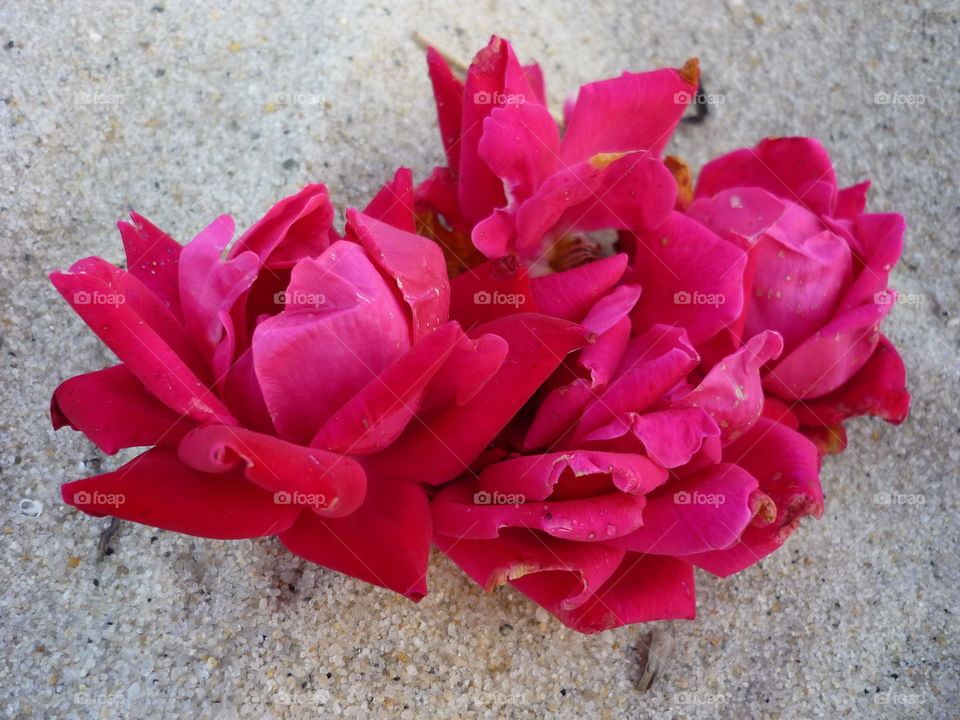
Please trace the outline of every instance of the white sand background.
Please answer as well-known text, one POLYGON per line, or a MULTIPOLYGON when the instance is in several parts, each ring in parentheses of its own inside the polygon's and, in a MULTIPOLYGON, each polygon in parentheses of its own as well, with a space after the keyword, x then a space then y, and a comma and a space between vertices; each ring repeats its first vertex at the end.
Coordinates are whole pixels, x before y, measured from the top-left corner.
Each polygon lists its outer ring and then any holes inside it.
POLYGON ((0 715, 12 718, 393 718, 954 718, 958 711, 958 362, 958 3, 952 2, 818 3, 707 2, 661 3, 466 2, 446 3, 121 1, 69 3, 8 0, 0 5, 0 664, 0 715), (59 381, 113 360, 50 286, 45 275, 89 254, 123 261, 115 223, 133 208, 184 242, 220 213, 231 213, 244 228, 277 200, 309 182, 326 181, 339 208, 362 204, 399 164, 408 164, 419 180, 442 158, 425 62, 409 36, 416 28, 467 59, 495 32, 511 39, 521 59, 541 61, 555 108, 584 81, 700 58, 707 91, 722 98, 704 124, 680 128, 670 148, 699 168, 707 158, 773 135, 808 134, 825 142, 845 185, 871 177, 870 209, 904 213, 910 228, 893 284, 913 300, 895 308, 885 326, 908 362, 914 399, 912 416, 900 429, 867 419, 849 423, 851 449, 823 464, 826 511, 819 523, 809 519, 780 552, 731 580, 698 573, 699 619, 658 625, 672 632, 676 648, 664 674, 645 695, 635 690, 642 625, 585 637, 563 628, 509 587, 487 596, 440 555, 433 556, 430 596, 418 605, 294 558, 272 539, 228 543, 195 539, 124 522, 111 544, 113 554, 98 559, 97 539, 109 520, 90 518, 60 504, 60 483, 117 466, 123 458, 105 457, 78 433, 49 429, 48 396, 59 381), (880 492, 922 496, 924 502, 877 503, 880 492), (301 94, 293 105, 277 104, 282 94, 301 94))

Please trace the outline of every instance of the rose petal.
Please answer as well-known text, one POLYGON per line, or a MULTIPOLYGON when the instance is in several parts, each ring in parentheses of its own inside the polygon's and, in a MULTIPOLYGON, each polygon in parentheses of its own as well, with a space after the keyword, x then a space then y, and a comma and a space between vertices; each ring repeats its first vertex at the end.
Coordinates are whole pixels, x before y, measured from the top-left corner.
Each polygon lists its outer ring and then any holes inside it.
POLYGON ((417 602, 427 593, 426 574, 432 531, 429 505, 425 491, 420 484, 386 479, 370 474, 366 500, 354 513, 338 519, 324 519, 311 512, 304 512, 294 526, 279 535, 280 540, 291 551, 313 562, 372 584, 387 588, 417 602))
POLYGON ((149 393, 137 377, 125 365, 122 364, 74 377, 62 382, 53 394, 50 411, 54 429, 58 429, 68 424, 74 429, 82 432, 104 452, 111 455, 124 448, 162 444, 175 446, 186 432, 195 426, 194 422, 175 413, 149 393))
POLYGON ((684 76, 680 71, 671 68, 642 73, 624 73, 619 77, 591 83, 581 87, 568 119, 561 155, 564 164, 574 164, 598 153, 611 153, 644 150, 659 157, 686 108, 697 91, 696 77, 684 76))
POLYGON ((186 534, 217 539, 242 539, 276 534, 290 528, 303 507, 275 503, 272 493, 245 479, 240 471, 209 474, 190 469, 180 461, 175 448, 154 447, 115 471, 64 484, 61 489, 64 502, 95 516, 111 515, 123 519, 186 534))
POLYGON ((176 241, 156 227, 145 218, 135 213, 131 213, 131 223, 119 221, 118 225, 125 251, 128 271, 138 279, 162 301, 179 320, 181 317, 178 284, 178 264, 182 247, 176 241))

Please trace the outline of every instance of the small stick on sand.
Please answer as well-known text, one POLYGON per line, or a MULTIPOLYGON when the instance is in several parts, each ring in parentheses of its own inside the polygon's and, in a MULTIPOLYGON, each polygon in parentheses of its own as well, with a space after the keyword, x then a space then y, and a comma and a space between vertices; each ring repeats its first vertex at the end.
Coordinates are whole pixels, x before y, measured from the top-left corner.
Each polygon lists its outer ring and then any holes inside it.
POLYGON ((669 628, 656 628, 641 639, 639 651, 642 673, 637 687, 640 692, 646 692, 664 672, 673 650, 674 641, 672 633, 669 628))

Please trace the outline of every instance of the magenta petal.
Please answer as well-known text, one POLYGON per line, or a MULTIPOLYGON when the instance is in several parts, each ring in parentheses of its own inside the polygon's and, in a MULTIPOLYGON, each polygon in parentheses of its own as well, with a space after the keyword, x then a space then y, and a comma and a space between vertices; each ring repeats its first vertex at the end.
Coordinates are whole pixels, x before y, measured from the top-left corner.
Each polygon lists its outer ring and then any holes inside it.
POLYGON ((556 601, 556 594, 551 587, 537 584, 538 576, 525 576, 512 584, 549 610, 564 624, 582 633, 595 633, 629 624, 668 619, 693 619, 696 614, 695 586, 692 567, 682 560, 670 557, 632 553, 627 552, 616 570, 591 596, 575 608, 567 609, 556 601))
POLYGON ((488 215, 496 208, 506 205, 502 182, 490 169, 479 153, 479 145, 484 131, 483 120, 497 107, 509 104, 518 104, 535 101, 536 94, 528 78, 528 73, 517 60, 509 43, 494 35, 486 47, 477 54, 469 68, 465 84, 460 149, 460 203, 464 218, 474 224, 488 215))
POLYGON ((261 322, 254 332, 252 346, 255 371, 274 425, 283 438, 306 445, 332 414, 410 348, 410 333, 404 310, 394 292, 360 246, 346 241, 337 241, 318 259, 304 259, 294 268, 288 292, 288 301, 305 301, 261 322))
POLYGON ((191 469, 180 461, 175 448, 157 447, 142 454, 120 468, 112 472, 64 484, 61 490, 65 502, 95 516, 111 515, 123 519, 186 534, 217 539, 239 539, 278 534, 291 526, 303 508, 289 504, 276 504, 272 493, 245 479, 239 471, 210 474, 191 469))
POLYGON ((520 313, 538 312, 531 289, 531 282, 527 269, 518 263, 515 257, 505 257, 488 261, 458 275, 451 283, 451 318, 458 321, 468 332, 478 325, 505 316, 520 313))
POLYGON ((267 268, 289 268, 302 258, 317 256, 329 247, 334 216, 334 209, 329 199, 326 187, 322 184, 309 184, 298 193, 277 203, 231 247, 227 259, 232 260, 251 250, 267 268))
POLYGON ((737 541, 753 517, 752 497, 758 486, 757 479, 738 466, 724 463, 712 466, 661 489, 647 497, 647 504, 643 514, 643 526, 632 534, 610 540, 610 544, 631 551, 664 555, 681 556, 727 548, 737 541))
POLYGON ((639 284, 643 290, 643 296, 632 316, 636 330, 641 331, 657 323, 678 325, 686 329, 692 341, 697 344, 711 337, 738 317, 743 306, 743 279, 747 260, 744 251, 719 237, 699 223, 674 211, 661 226, 638 237, 637 256, 633 270, 624 280, 639 284))
POLYGON ((508 501, 517 497, 509 494, 479 490, 473 481, 459 481, 443 489, 433 501, 435 530, 438 534, 477 539, 496 539, 503 528, 525 528, 542 531, 548 535, 566 540, 580 542, 617 537, 634 531, 643 524, 644 497, 615 491, 589 497, 552 501, 523 501, 523 495, 513 505, 508 501), (507 499, 503 502, 497 501, 498 497, 507 499), (486 498, 493 498, 495 502, 488 502, 486 498))
POLYGON ((713 574, 725 577, 752 565, 781 546, 798 525, 801 518, 809 514, 819 518, 823 510, 823 497, 819 477, 819 457, 816 447, 806 438, 782 424, 762 417, 750 430, 724 450, 724 460, 739 465, 759 481, 759 490, 768 497, 757 507, 759 515, 745 531, 738 542, 726 549, 688 556, 684 558, 713 574))
POLYGON ((854 234, 863 246, 860 254, 863 265, 856 280, 849 286, 840 305, 841 312, 866 303, 889 303, 894 299, 887 293, 889 273, 900 257, 903 244, 903 237, 906 227, 904 218, 898 214, 864 214, 858 217, 854 224, 854 234))
POLYGON ((832 392, 818 398, 803 401, 792 408, 801 424, 807 426, 833 427, 848 418, 860 415, 872 415, 897 425, 905 420, 909 412, 910 396, 906 386, 906 372, 902 358, 887 338, 881 336, 876 349, 864 366, 844 384, 832 392))
POLYGON ((760 187, 790 202, 803 202, 815 212, 830 215, 836 202, 836 180, 830 159, 822 144, 813 138, 801 137, 765 139, 754 148, 737 150, 713 160, 703 167, 699 176, 695 192, 695 197, 710 197, 727 188, 746 187, 760 187), (811 203, 807 193, 819 182, 826 182, 832 189, 832 196, 824 203, 811 203))
POLYGON ((866 204, 866 195, 871 183, 869 180, 856 185, 845 188, 839 190, 837 196, 837 204, 832 217, 853 221, 864 211, 866 204))
POLYGON ((577 479, 586 476, 606 476, 609 480, 609 490, 628 494, 643 495, 664 483, 667 478, 667 472, 640 455, 578 450, 520 457, 492 464, 483 470, 478 477, 478 486, 481 491, 523 495, 527 501, 545 501, 553 493, 561 479, 566 479, 576 485, 577 479))
POLYGON ((364 499, 366 486, 364 470, 356 461, 348 457, 313 448, 307 448, 243 428, 220 425, 207 425, 191 432, 180 443, 178 453, 182 462, 199 472, 220 473, 241 466, 248 480, 275 494, 274 501, 280 504, 292 504, 306 506, 319 515, 334 518, 347 515, 357 509, 364 499))
POLYGON ((407 168, 399 168, 390 182, 386 183, 363 211, 364 215, 410 233, 416 233, 416 224, 414 212, 414 199, 413 178, 411 170, 407 168))
POLYGON ((588 84, 581 87, 576 102, 571 112, 563 142, 561 154, 564 164, 574 164, 598 153, 611 153, 643 150, 659 156, 697 89, 695 85, 684 79, 679 71, 671 68, 642 73, 625 73, 619 77, 588 84))
POLYGON ((98 259, 92 258, 75 264, 70 273, 52 273, 51 280, 58 290, 96 334, 141 381, 151 393, 175 412, 188 415, 195 420, 231 423, 235 421, 227 409, 193 371, 201 365, 182 328, 165 306, 134 278, 98 259))
POLYGON ((642 414, 630 413, 619 415, 604 425, 576 437, 579 444, 622 452, 632 452, 643 453, 663 468, 676 468, 687 464, 709 439, 717 437, 720 432, 715 421, 699 408, 684 408, 680 407, 642 414))
POLYGON ((539 402, 536 413, 524 440, 524 448, 529 450, 548 446, 557 441, 575 427, 588 403, 596 397, 596 393, 585 379, 579 378, 573 382, 554 388, 539 402))
POLYGON ((759 369, 778 356, 782 349, 782 340, 778 334, 772 331, 766 331, 748 340, 741 349, 722 360, 710 370, 701 383, 688 394, 677 400, 677 404, 702 409, 716 421, 721 430, 721 438, 725 443, 738 437, 751 426, 762 413, 764 402, 764 396, 759 374, 759 369))
POLYGON ((455 172, 459 167, 461 131, 461 121, 463 109, 463 97, 464 89, 463 82, 454 76, 447 63, 435 49, 431 47, 427 50, 427 63, 436 103, 440 133, 449 168, 455 172))
POLYGON ((516 314, 479 326, 471 334, 474 338, 488 333, 499 336, 507 342, 509 351, 500 369, 469 402, 431 415, 421 424, 407 426, 407 431, 387 450, 367 458, 366 465, 384 474, 432 484, 444 483, 462 473, 496 436, 562 361, 565 355, 585 343, 584 331, 580 327, 562 320, 534 314, 516 314))
POLYGON ((547 108, 537 103, 523 103, 495 108, 484 121, 484 129, 478 150, 480 155, 494 173, 506 183, 510 205, 526 200, 557 169, 560 143, 559 131, 555 122, 547 108))
POLYGON ((546 607, 576 607, 588 599, 615 571, 624 555, 623 551, 597 543, 577 543, 539 535, 524 529, 508 529, 498 541, 451 538, 438 533, 435 540, 438 547, 485 589, 490 590, 509 581, 538 602, 547 603, 546 607), (523 589, 532 584, 533 594, 523 589), (518 584, 523 577, 524 585, 518 584))
POLYGON ((234 224, 230 216, 220 216, 182 250, 180 265, 180 298, 186 327, 207 359, 213 366, 218 379, 226 372, 233 359, 232 336, 232 328, 226 329, 232 322, 229 314, 240 297, 254 282, 260 269, 260 261, 254 252, 231 253, 232 257, 229 261, 222 261, 223 253, 233 236, 234 224), (225 340, 224 351, 216 352, 225 340))
POLYGON ((414 341, 438 328, 449 317, 450 291, 445 262, 442 251, 437 244, 421 236, 401 230, 352 210, 347 210, 348 230, 354 232, 377 266, 395 281, 400 293, 412 312, 414 341))
POLYGON ((153 225, 145 218, 135 213, 131 213, 132 223, 119 222, 118 226, 125 250, 128 271, 156 295, 171 311, 176 317, 180 318, 180 303, 178 285, 178 266, 180 254, 182 249, 179 243, 153 225))
POLYGON ((763 382, 764 389, 788 400, 816 398, 836 390, 860 370, 873 353, 880 339, 879 325, 892 306, 888 304, 871 304, 859 307, 839 315, 791 352, 783 357, 770 369, 763 382))
POLYGON ((545 314, 577 322, 581 321, 592 307, 613 288, 623 275, 627 265, 627 255, 618 254, 608 258, 601 259, 566 271, 543 275, 533 279, 530 284, 538 309, 545 314))
POLYGON ((425 490, 420 484, 369 476, 366 500, 353 514, 342 518, 324 519, 311 512, 304 512, 294 526, 279 535, 280 539, 289 550, 313 562, 370 583, 390 589, 416 602, 427 593, 426 574, 432 531, 430 509, 425 490))
POLYGON ((421 415, 452 405, 464 405, 474 398, 496 374, 501 367, 509 349, 506 341, 497 335, 487 334, 474 339, 461 334, 451 353, 427 385, 421 407, 421 415))
POLYGON ((137 377, 125 365, 122 364, 74 377, 62 382, 53 395, 50 412, 54 428, 58 429, 68 424, 74 429, 82 432, 105 453, 113 454, 122 448, 158 445, 176 445, 185 433, 195 426, 194 422, 175 413, 149 393, 137 377))
POLYGON ((367 454, 383 449, 396 439, 420 408, 424 389, 445 363, 458 342, 465 337, 457 324, 450 322, 416 344, 349 400, 320 427, 310 444, 330 451, 353 454, 367 454))
POLYGON ((517 211, 517 252, 524 257, 537 257, 543 250, 543 245, 551 233, 562 234, 572 229, 587 231, 614 229, 642 231, 660 224, 669 214, 675 203, 676 183, 671 174, 657 158, 647 153, 635 152, 622 155, 599 155, 571 166, 566 166, 548 178, 530 199, 520 205, 517 211))
POLYGON ((587 346, 581 351, 578 362, 582 367, 590 372, 591 383, 592 387, 604 386, 610 383, 618 367, 629 342, 632 329, 632 324, 629 318, 624 317, 607 330, 599 335, 595 342, 587 346))
POLYGON ((471 241, 476 248, 490 259, 505 258, 510 256, 516 242, 516 222, 513 211, 503 208, 495 208, 490 215, 476 223, 471 232, 471 241))

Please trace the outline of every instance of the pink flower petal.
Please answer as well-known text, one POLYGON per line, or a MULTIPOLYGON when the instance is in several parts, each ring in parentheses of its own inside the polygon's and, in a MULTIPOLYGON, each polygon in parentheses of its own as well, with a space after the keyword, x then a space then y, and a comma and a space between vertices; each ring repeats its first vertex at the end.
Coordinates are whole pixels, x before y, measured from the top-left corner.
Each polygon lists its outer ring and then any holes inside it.
POLYGON ((312 446, 343 453, 364 454, 375 452, 386 447, 396 439, 419 410, 425 388, 444 365, 459 341, 466 338, 458 325, 452 321, 421 340, 349 400, 322 425, 311 442, 312 446))
POLYGON ((433 47, 427 49, 427 63, 436 103, 440 133, 449 168, 455 172, 459 169, 461 130, 461 121, 463 109, 464 83, 455 77, 446 62, 433 47))
POLYGON ((450 296, 449 283, 442 251, 436 244, 421 236, 401 230, 352 210, 347 210, 348 233, 353 232, 379 268, 394 280, 413 317, 413 341, 436 329, 447 320, 449 314, 450 296))
POLYGON ((413 178, 411 170, 407 168, 399 168, 396 172, 392 181, 386 183, 363 211, 364 215, 410 233, 416 233, 416 225, 414 211, 414 199, 413 178))
POLYGON ((624 281, 638 283, 643 289, 643 296, 632 316, 635 328, 639 333, 657 323, 674 324, 685 328, 695 345, 709 338, 738 317, 743 306, 743 279, 747 255, 736 246, 721 239, 699 223, 673 211, 664 224, 638 237, 637 256, 632 272, 627 274, 624 281))
POLYGON ((696 614, 695 586, 692 567, 682 560, 670 557, 632 553, 627 552, 616 570, 592 595, 574 608, 567 609, 556 590, 556 583, 544 575, 529 575, 512 582, 517 588, 541 604, 567 626, 582 633, 588 634, 636 623, 668 619, 693 619, 696 614))
POLYGON ((716 421, 721 430, 721 439, 726 443, 742 435, 761 415, 764 403, 764 396, 759 373, 760 368, 779 355, 782 349, 782 340, 776 332, 766 331, 750 339, 741 349, 712 368, 700 384, 688 394, 677 401, 678 405, 702 409, 716 421))
POLYGON ((417 602, 427 594, 426 575, 432 531, 429 503, 424 488, 419 484, 385 479, 371 474, 368 478, 368 490, 365 501, 358 510, 343 518, 324 519, 311 512, 304 512, 293 527, 279 534, 280 540, 291 551, 313 562, 372 584, 387 588, 417 602))
POLYGON ((564 271, 540 276, 531 280, 531 287, 536 304, 542 313, 577 322, 583 320, 587 313, 599 300, 610 292, 623 275, 627 265, 627 257, 623 254, 619 254, 603 259, 564 271))
POLYGON ((560 137, 558 127, 546 107, 537 103, 524 103, 494 109, 484 121, 483 134, 478 147, 479 155, 496 175, 507 184, 509 205, 513 206, 531 197, 539 186, 556 170, 559 162, 560 137))
POLYGON ((483 122, 494 108, 508 104, 518 104, 536 101, 536 93, 531 84, 528 71, 521 66, 507 41, 494 36, 486 47, 477 54, 469 68, 465 84, 460 149, 460 204, 464 218, 475 223, 487 216, 496 208, 505 206, 506 201, 502 183, 490 169, 479 153, 479 146, 484 130, 483 122))
POLYGON ((531 281, 527 270, 511 256, 488 261, 458 275, 451 283, 451 318, 456 320, 469 331, 479 324, 517 313, 537 312, 531 281))
POLYGON ((585 343, 584 331, 576 325, 557 319, 535 314, 516 314, 480 326, 470 333, 473 338, 488 334, 500 336, 508 343, 509 350, 499 370, 469 402, 431 415, 416 425, 412 424, 391 447, 366 459, 364 465, 383 474, 437 485, 452 479, 464 471, 514 416, 569 352, 585 343))
POLYGON ((234 351, 232 319, 230 314, 238 300, 252 285, 260 269, 260 260, 254 252, 232 252, 230 261, 222 261, 223 253, 233 236, 234 226, 232 218, 221 215, 182 250, 179 271, 180 300, 183 311, 185 326, 219 378, 226 372, 233 360, 234 351))
POLYGON ((410 348, 410 332, 404 310, 394 292, 359 245, 339 240, 317 259, 304 259, 294 268, 288 300, 314 300, 314 305, 293 306, 259 324, 254 334, 252 346, 256 375, 271 417, 282 438, 306 445, 332 414, 410 348))
POLYGON ((737 150, 707 163, 700 172, 694 197, 710 197, 727 188, 760 187, 790 202, 802 202, 816 213, 831 214, 836 203, 836 179, 829 156, 823 146, 815 139, 803 137, 765 139, 754 148, 737 150), (807 197, 816 184, 823 182, 832 188, 831 196, 818 203, 810 202, 815 198, 820 199, 820 195, 815 193, 807 197))
POLYGON ((179 243, 153 225, 145 218, 135 213, 131 213, 131 223, 120 221, 118 225, 125 251, 128 271, 156 295, 171 311, 177 319, 181 318, 178 284, 178 266, 180 254, 182 249, 179 243))
POLYGON ((231 247, 227 258, 232 261, 250 250, 259 257, 264 266, 271 268, 290 268, 303 258, 317 256, 329 247, 334 216, 334 209, 329 199, 326 187, 322 184, 309 184, 298 193, 279 201, 231 247))
POLYGON ((598 153, 611 153, 643 150, 659 157, 670 138, 685 109, 697 91, 695 78, 683 77, 680 71, 671 68, 642 73, 624 73, 619 77, 582 85, 569 117, 561 153, 563 162, 572 165, 598 153))
POLYGON ((906 373, 902 358, 887 338, 881 335, 875 351, 861 369, 839 388, 819 398, 804 401, 795 405, 793 410, 802 425, 832 427, 851 417, 862 415, 870 415, 881 418, 893 424, 901 424, 909 413, 910 396, 906 386, 906 373))
POLYGON ((784 425, 762 417, 750 430, 724 450, 724 461, 737 464, 758 480, 760 490, 767 498, 757 505, 758 515, 736 543, 727 549, 687 556, 685 559, 713 574, 725 577, 752 565, 780 547, 799 524, 801 518, 809 514, 819 518, 823 510, 823 497, 819 479, 819 456, 813 443, 784 425))
POLYGON ((609 544, 636 552, 675 556, 681 556, 727 548, 737 541, 754 516, 751 499, 758 486, 757 479, 738 466, 725 463, 708 467, 678 482, 673 482, 648 495, 641 528, 628 535, 609 540, 609 544))
POLYGON ((227 409, 194 372, 202 369, 202 364, 182 328, 163 303, 132 276, 97 258, 91 258, 74 265, 70 273, 55 272, 51 276, 51 281, 79 315, 153 395, 175 412, 185 414, 198 421, 233 423, 234 419, 227 409))
POLYGON ((251 538, 276 534, 289 528, 303 509, 299 506, 275 503, 272 493, 245 479, 239 470, 212 474, 195 471, 181 462, 174 447, 154 447, 115 471, 64 484, 61 489, 64 502, 95 516, 110 515, 142 524, 191 535, 219 539, 251 538))
POLYGON ((175 413, 148 392, 138 378, 124 364, 73 377, 61 383, 53 395, 50 412, 54 430, 69 424, 73 429, 81 431, 104 452, 111 455, 124 448, 157 445, 176 445, 183 436, 195 426, 194 422, 175 413))
POLYGON ((578 543, 540 535, 525 529, 504 530, 500 541, 457 539, 438 534, 435 541, 439 548, 488 591, 508 581, 547 607, 576 607, 586 601, 615 571, 624 555, 623 551, 597 543, 578 543), (521 578, 525 579, 524 584, 518 584, 521 578))
POLYGON ((888 304, 871 304, 859 307, 839 315, 791 352, 780 359, 767 373, 763 382, 764 389, 786 400, 810 399, 822 396, 839 388, 860 370, 874 352, 880 338, 879 325, 892 306, 888 304))
POLYGON ((562 168, 539 187, 534 195, 517 209, 517 251, 523 257, 537 257, 544 251, 544 241, 572 230, 591 231, 611 229, 642 231, 659 225, 670 213, 675 203, 676 185, 672 175, 655 156, 640 151, 622 154, 597 155, 576 164, 562 168))
POLYGON ((206 473, 223 473, 240 467, 249 481, 275 494, 274 503, 306 506, 319 515, 332 518, 348 515, 358 508, 364 500, 366 485, 364 470, 356 461, 348 457, 318 449, 302 447, 271 436, 236 427, 221 425, 209 425, 196 429, 183 438, 177 450, 181 461, 192 469, 206 473))

